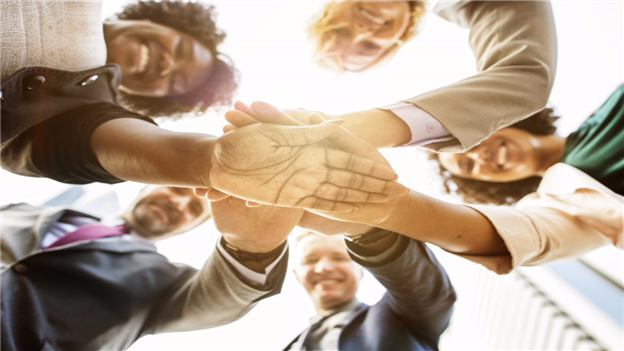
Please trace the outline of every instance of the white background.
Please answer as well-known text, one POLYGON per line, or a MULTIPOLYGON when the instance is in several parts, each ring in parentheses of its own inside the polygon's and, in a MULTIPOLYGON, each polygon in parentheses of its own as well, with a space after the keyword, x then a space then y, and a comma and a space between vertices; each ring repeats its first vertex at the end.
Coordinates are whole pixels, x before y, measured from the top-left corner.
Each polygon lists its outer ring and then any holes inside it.
MULTIPOLYGON (((456 81, 475 73, 473 56, 467 44, 468 32, 428 13, 421 34, 403 47, 389 64, 362 74, 345 73, 339 76, 316 68, 311 61, 311 51, 304 34, 305 22, 320 5, 318 1, 293 1, 213 1, 219 10, 219 26, 227 31, 228 37, 221 50, 231 56, 242 73, 242 82, 238 97, 242 101, 264 100, 282 107, 302 107, 332 113, 349 112, 389 104, 456 81)), ((557 76, 550 100, 563 117, 558 125, 560 134, 567 135, 595 110, 624 79, 623 1, 554 1, 553 5, 557 29, 559 58, 557 76)), ((313 309, 303 290, 289 274, 281 294, 263 302, 243 319, 230 325, 210 330, 149 336, 138 341, 130 350, 279 350, 304 328, 313 309)), ((400 148, 384 151, 405 185, 433 196, 441 197, 435 169, 426 161, 422 152, 412 148, 400 148)), ((173 261, 186 263, 199 268, 213 249, 218 234, 210 222, 190 233, 161 242, 158 249, 173 261)), ((462 290, 479 288, 462 278, 462 271, 474 264, 440 252, 439 256, 456 286, 459 297, 452 326, 443 338, 441 347, 455 349, 467 345, 466 324, 468 309, 462 303, 462 290)), ((37 203, 65 188, 64 184, 45 179, 25 178, 1 171, 2 203, 17 202, 37 203)), ((223 116, 215 114, 161 125, 165 128, 180 131, 204 132, 219 135, 224 122, 223 116)), ((379 299, 384 290, 369 276, 363 280, 358 297, 364 302, 373 303, 379 299)), ((123 205, 132 199, 141 185, 129 182, 111 187, 118 193, 123 205)), ((122 1, 105 1, 104 19, 122 6, 122 1)), ((622 255, 607 249, 605 253, 621 264, 615 268, 621 276, 622 255)), ((90 193, 106 192, 110 186, 98 184, 89 187, 90 193)))

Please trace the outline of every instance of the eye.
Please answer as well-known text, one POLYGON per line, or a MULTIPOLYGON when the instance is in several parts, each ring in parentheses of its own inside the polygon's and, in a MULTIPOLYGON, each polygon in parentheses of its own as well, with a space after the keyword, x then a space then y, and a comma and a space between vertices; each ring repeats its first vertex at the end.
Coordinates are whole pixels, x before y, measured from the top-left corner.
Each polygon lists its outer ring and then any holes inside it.
POLYGON ((462 157, 462 158, 459 162, 459 168, 466 174, 472 174, 472 171, 474 167, 474 161, 470 158, 466 157, 462 157))
POLYGON ((201 202, 201 201, 203 201, 198 198, 192 200, 189 206, 189 210, 191 214, 195 217, 199 217, 204 211, 204 207, 201 202))
POLYGON ((304 258, 302 262, 303 265, 312 265, 319 261, 318 260, 317 258, 304 258))
POLYGON ((375 51, 380 49, 380 47, 374 43, 373 42, 365 41, 366 42, 362 42, 362 46, 367 50, 371 51, 375 50, 375 51))

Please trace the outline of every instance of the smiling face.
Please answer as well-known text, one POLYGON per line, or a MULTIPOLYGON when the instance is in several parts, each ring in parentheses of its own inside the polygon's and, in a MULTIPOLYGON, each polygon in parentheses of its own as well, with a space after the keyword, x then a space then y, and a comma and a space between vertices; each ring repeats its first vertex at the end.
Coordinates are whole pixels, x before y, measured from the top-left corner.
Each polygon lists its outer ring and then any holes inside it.
POLYGON ((466 153, 438 153, 439 162, 449 171, 458 177, 494 182, 508 182, 522 179, 539 174, 541 167, 539 152, 540 142, 536 136, 526 131, 512 127, 499 130, 466 153))
POLYGON ((128 222, 138 233, 147 238, 157 238, 182 233, 191 229, 205 221, 209 216, 209 207, 205 198, 199 198, 193 193, 193 189, 189 188, 166 187, 162 186, 158 187, 147 187, 142 190, 137 198, 124 217, 128 222))
POLYGON ((119 64, 122 70, 121 90, 129 94, 154 97, 175 96, 183 95, 198 87, 207 80, 211 73, 215 59, 209 50, 192 37, 175 29, 145 20, 118 20, 106 22, 104 27, 107 50, 107 62, 119 64))
POLYGON ((362 267, 351 260, 348 254, 342 236, 323 236, 315 234, 310 234, 302 237, 297 246, 298 264, 294 271, 298 280, 305 288, 312 300, 317 311, 329 310, 350 301, 354 298, 358 288, 358 284, 363 272, 362 267))
POLYGON ((343 68, 349 71, 362 71, 381 59, 387 51, 396 46, 405 35, 410 25, 410 4, 406 1, 346 1, 338 4, 328 20, 329 25, 334 29, 330 32, 335 38, 335 49, 341 57, 343 68))

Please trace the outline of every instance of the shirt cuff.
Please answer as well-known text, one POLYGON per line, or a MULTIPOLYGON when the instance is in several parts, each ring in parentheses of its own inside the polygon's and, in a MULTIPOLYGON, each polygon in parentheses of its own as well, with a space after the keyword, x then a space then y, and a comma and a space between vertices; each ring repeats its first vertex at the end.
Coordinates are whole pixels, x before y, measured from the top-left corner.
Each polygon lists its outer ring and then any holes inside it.
POLYGON ((272 270, 283 257, 286 251, 287 251, 288 245, 284 245, 283 249, 279 256, 269 265, 265 269, 265 273, 259 273, 252 270, 246 267, 239 262, 229 254, 221 244, 221 240, 219 240, 217 244, 217 248, 226 260, 241 274, 242 278, 246 280, 245 282, 251 285, 255 285, 259 284, 265 287, 267 280, 268 276, 272 270))
MULTIPOLYGON (((355 261, 365 266, 370 266, 374 267, 386 264, 402 254, 407 246, 408 239, 406 237, 397 234, 397 238, 393 244, 388 249, 381 253, 376 255, 370 255, 365 248, 353 243, 346 239, 345 240, 349 253, 355 261)), ((377 230, 383 230, 382 228, 377 230)))
POLYGON ((410 103, 403 102, 399 102, 388 106, 379 107, 380 109, 389 110, 406 123, 411 131, 411 141, 405 145, 414 146, 418 146, 436 142, 452 140, 453 136, 438 120, 425 111, 410 103))

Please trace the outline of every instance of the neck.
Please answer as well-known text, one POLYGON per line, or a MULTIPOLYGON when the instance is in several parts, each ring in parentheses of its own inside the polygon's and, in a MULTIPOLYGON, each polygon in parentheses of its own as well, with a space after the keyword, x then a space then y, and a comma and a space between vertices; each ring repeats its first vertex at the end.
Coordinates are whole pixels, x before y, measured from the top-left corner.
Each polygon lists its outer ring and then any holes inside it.
POLYGON ((538 154, 537 175, 542 176, 546 170, 558 162, 561 158, 565 144, 566 138, 553 134, 554 135, 538 136, 539 143, 538 154))
POLYGON ((315 306, 315 307, 317 315, 319 315, 324 316, 332 313, 338 310, 340 310, 346 307, 355 301, 357 301, 355 297, 345 302, 339 303, 335 305, 329 306, 319 306, 321 305, 315 306))

